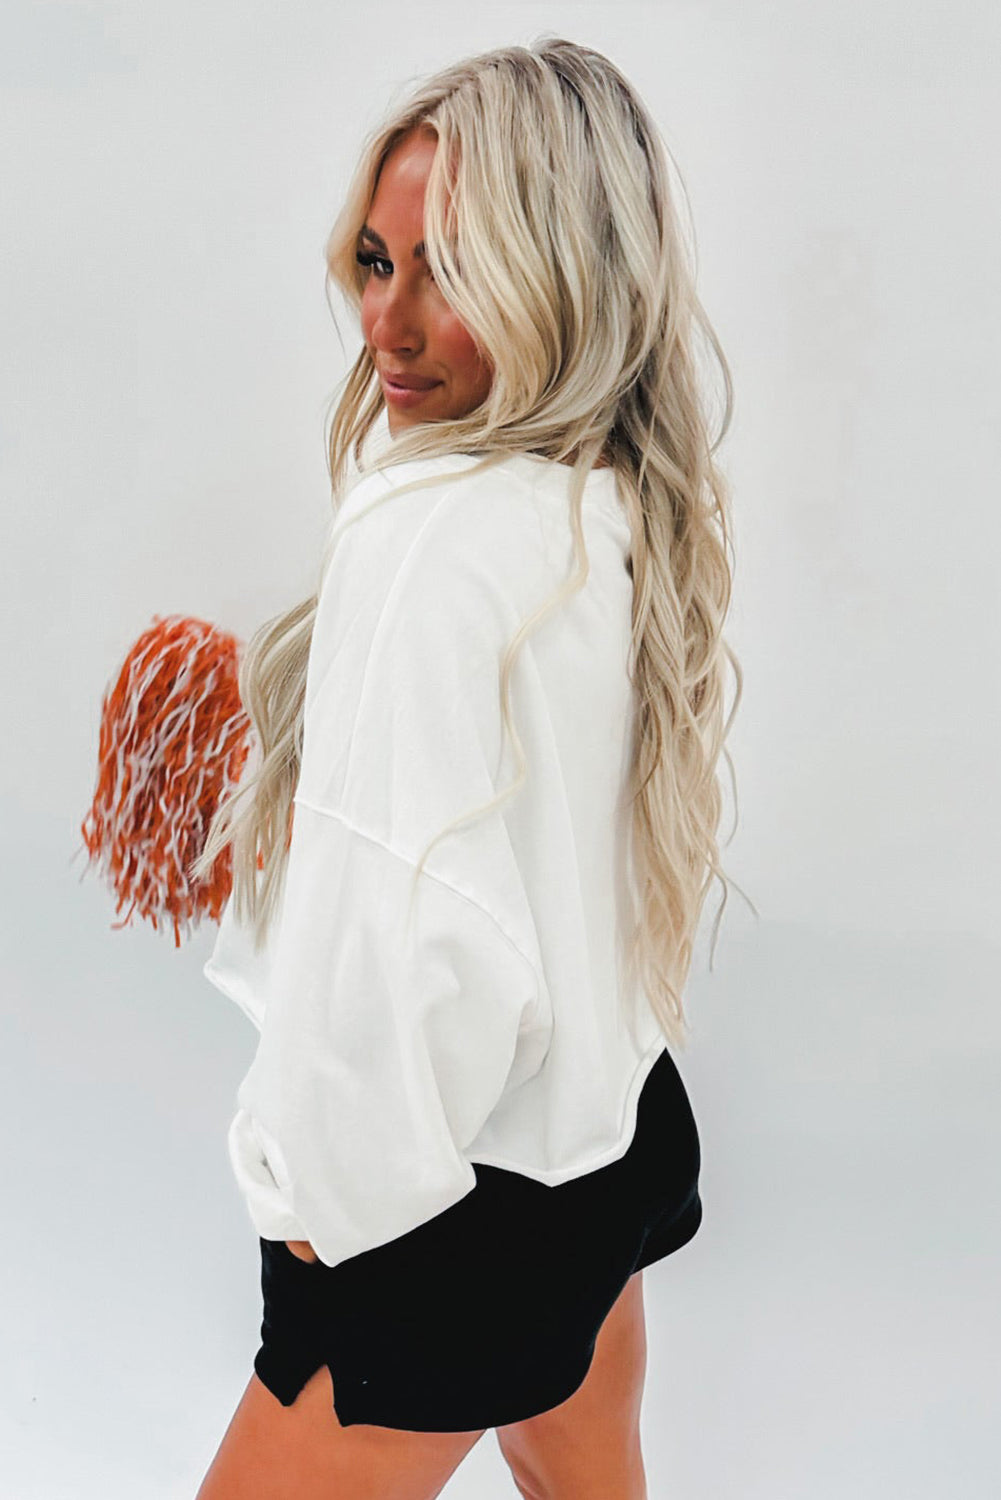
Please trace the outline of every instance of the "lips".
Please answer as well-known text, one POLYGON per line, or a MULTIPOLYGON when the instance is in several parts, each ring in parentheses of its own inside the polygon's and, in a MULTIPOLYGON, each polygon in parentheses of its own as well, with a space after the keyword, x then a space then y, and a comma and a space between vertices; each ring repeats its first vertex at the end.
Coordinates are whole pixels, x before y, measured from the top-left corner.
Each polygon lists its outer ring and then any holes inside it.
POLYGON ((436 380, 401 372, 397 373, 383 370, 381 374, 384 380, 401 389, 425 391, 431 389, 440 382, 436 380))

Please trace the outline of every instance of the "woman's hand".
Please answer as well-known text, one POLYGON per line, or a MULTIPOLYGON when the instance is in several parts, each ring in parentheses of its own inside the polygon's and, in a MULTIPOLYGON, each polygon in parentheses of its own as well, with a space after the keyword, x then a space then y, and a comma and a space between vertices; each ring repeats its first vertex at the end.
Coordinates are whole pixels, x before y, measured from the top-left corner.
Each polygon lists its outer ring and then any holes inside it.
POLYGON ((286 1241, 285 1243, 293 1255, 309 1263, 317 1262, 318 1257, 310 1242, 308 1241, 286 1241))

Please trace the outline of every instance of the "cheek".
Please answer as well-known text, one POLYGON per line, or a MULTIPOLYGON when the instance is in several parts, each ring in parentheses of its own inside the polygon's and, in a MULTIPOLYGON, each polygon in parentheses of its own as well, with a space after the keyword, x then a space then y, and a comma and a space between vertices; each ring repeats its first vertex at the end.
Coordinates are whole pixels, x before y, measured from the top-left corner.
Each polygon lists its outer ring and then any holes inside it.
POLYGON ((489 369, 479 353, 472 337, 453 313, 441 323, 440 342, 443 355, 458 376, 471 383, 481 384, 489 379, 489 369))

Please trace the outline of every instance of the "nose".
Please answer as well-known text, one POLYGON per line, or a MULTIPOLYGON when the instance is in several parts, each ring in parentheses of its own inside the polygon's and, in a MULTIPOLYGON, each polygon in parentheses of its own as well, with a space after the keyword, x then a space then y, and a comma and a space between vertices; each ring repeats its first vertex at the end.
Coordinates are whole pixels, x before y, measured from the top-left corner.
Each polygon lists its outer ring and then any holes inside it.
POLYGON ((406 352, 411 353, 418 351, 423 345, 424 340, 421 322, 415 300, 400 283, 384 288, 381 295, 377 315, 372 325, 372 339, 377 348, 384 353, 406 352))

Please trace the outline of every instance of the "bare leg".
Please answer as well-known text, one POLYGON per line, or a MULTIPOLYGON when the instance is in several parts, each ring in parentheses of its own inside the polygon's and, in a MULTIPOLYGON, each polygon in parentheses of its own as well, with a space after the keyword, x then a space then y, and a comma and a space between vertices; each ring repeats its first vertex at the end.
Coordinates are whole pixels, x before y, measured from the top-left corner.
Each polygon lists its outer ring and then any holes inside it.
POLYGON ((410 1432, 358 1423, 342 1428, 333 1405, 333 1387, 329 1369, 325 1364, 309 1379, 292 1406, 284 1407, 256 1375, 252 1374, 195 1500, 347 1500, 434 1500, 467 1453, 483 1435, 483 1431, 449 1433, 410 1432))
POLYGON ((645 1378, 647 1349, 641 1270, 632 1275, 604 1321, 597 1338, 591 1366, 581 1386, 559 1406, 531 1418, 496 1429, 499 1445, 524 1500, 646 1500, 647 1492, 640 1442, 640 1412, 645 1378))

